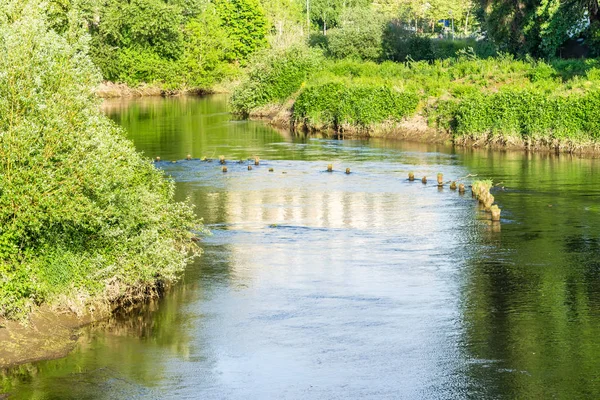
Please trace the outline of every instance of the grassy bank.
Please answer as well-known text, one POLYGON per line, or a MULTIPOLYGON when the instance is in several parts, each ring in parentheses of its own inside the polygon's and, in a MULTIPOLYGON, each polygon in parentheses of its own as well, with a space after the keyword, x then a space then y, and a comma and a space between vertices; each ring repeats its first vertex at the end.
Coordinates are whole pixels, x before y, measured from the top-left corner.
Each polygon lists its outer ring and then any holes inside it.
POLYGON ((245 115, 259 115, 287 108, 289 123, 298 129, 321 130, 368 135, 385 126, 406 126, 406 122, 420 120, 426 123, 428 129, 450 134, 457 143, 512 145, 524 147, 551 147, 571 151, 583 146, 594 147, 600 140, 598 99, 600 95, 600 63, 597 59, 551 61, 519 60, 507 55, 482 59, 467 51, 454 58, 430 62, 382 63, 325 59, 317 51, 286 51, 269 60, 266 66, 257 64, 244 82, 234 93, 232 104, 235 111, 245 115), (300 59, 303 66, 300 80, 296 67, 288 68, 293 59, 300 59), (278 87, 282 81, 295 83, 293 88, 288 84, 285 91, 271 89, 278 87), (255 93, 250 101, 239 93, 255 93))
POLYGON ((0 6, 0 151, 0 318, 21 319, 41 305, 78 313, 95 312, 156 293, 163 283, 174 280, 190 259, 199 253, 191 241, 195 230, 202 229, 189 205, 173 202, 174 186, 151 162, 138 154, 119 128, 99 111, 99 101, 94 92, 100 81, 100 75, 87 54, 89 37, 83 32, 71 31, 63 35, 50 29, 38 1, 10 1, 0 6))

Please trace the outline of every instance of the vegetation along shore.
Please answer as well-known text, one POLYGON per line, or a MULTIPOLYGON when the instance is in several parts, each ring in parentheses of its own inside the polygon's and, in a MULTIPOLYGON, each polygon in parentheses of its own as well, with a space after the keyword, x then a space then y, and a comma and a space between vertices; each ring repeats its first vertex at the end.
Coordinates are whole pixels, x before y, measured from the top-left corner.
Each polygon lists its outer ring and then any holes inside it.
POLYGON ((123 132, 100 112, 100 97, 231 92, 231 110, 244 117, 263 117, 291 129, 348 136, 385 136, 425 141, 450 141, 461 145, 543 149, 561 152, 600 152, 600 33, 598 2, 533 2, 429 0, 426 7, 413 1, 327 0, 108 0, 7 0, 0 4, 0 312, 0 321, 25 321, 42 307, 82 315, 104 315, 119 305, 155 295, 172 281, 200 251, 191 239, 203 229, 189 204, 174 202, 174 184, 126 139, 123 132))
POLYGON ((11 1, 0 6, 0 182, 0 327, 0 338, 4 344, 19 331, 9 320, 25 322, 43 310, 54 313, 67 312, 86 321, 105 316, 117 307, 157 295, 165 285, 174 280, 190 259, 199 255, 199 249, 191 239, 203 229, 190 205, 173 201, 174 185, 151 162, 136 151, 120 129, 101 113, 95 90, 101 78, 88 55, 89 38, 84 30, 75 28, 63 35, 50 28, 50 21, 37 1, 11 1))

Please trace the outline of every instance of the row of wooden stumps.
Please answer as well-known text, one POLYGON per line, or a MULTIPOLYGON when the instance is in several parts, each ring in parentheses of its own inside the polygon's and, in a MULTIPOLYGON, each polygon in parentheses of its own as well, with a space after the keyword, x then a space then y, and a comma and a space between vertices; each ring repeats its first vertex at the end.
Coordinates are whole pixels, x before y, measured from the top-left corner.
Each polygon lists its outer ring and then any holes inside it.
MULTIPOLYGON (((327 167, 327 172, 333 172, 333 164, 328 164, 327 167)), ((345 171, 346 174, 350 174, 351 172, 350 168, 346 168, 345 171)))
MULTIPOLYGON (((490 192, 492 185, 492 180, 480 180, 474 182, 472 185, 472 196, 478 200, 483 206, 485 211, 490 213, 492 221, 500 221, 501 210, 498 206, 494 204, 494 197, 490 192)), ((450 190, 458 190, 460 194, 465 193, 465 186, 462 182, 457 185, 457 181, 450 181, 450 190)), ((437 173, 437 181, 438 187, 444 187, 443 173, 437 173)), ((411 171, 408 176, 409 181, 415 181, 415 175, 411 171)), ((427 184, 427 178, 425 175, 421 180, 423 184, 427 184)))

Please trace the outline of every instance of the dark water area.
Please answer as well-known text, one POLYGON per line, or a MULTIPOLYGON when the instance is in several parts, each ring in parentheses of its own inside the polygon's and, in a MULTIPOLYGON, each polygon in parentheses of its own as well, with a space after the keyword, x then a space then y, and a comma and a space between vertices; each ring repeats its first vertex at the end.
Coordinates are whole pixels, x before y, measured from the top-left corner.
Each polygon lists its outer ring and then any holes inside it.
POLYGON ((491 399, 600 398, 600 161, 566 156, 476 150, 384 140, 337 140, 293 136, 258 122, 232 120, 223 95, 201 98, 120 100, 106 103, 106 113, 125 128, 138 149, 150 157, 161 156, 159 166, 176 181, 177 199, 189 198, 213 235, 202 239, 203 256, 187 269, 181 281, 162 299, 81 330, 76 349, 65 358, 24 365, 2 373, 0 389, 16 399, 164 399, 419 399, 482 398, 491 399), (501 224, 492 224, 471 197, 434 185, 438 171, 448 180, 472 174, 494 180, 496 201, 503 210, 501 224), (228 173, 223 173, 218 161, 202 162, 201 157, 237 160, 260 155, 261 165, 248 172, 247 163, 227 162, 228 173), (428 185, 406 180, 409 171, 430 177, 428 185), (328 163, 334 163, 334 173, 325 172, 328 163))

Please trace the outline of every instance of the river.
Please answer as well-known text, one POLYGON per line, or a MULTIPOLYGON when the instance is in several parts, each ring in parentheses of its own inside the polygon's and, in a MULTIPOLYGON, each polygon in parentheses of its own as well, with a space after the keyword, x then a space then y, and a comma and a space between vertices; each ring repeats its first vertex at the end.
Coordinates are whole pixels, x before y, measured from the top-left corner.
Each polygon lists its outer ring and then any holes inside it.
POLYGON ((212 234, 202 239, 203 256, 188 268, 180 282, 163 298, 82 329, 75 349, 65 358, 28 364, 3 372, 0 381, 11 399, 166 399, 297 399, 600 398, 600 161, 557 155, 478 150, 386 140, 338 140, 290 135, 258 122, 234 120, 227 112, 226 96, 196 98, 112 100, 105 104, 106 113, 124 128, 140 152, 164 160, 156 164, 176 181, 176 197, 191 200, 212 234), (475 174, 498 184, 492 192, 503 211, 501 224, 492 224, 471 197, 433 184, 439 171, 447 180, 475 174), (247 163, 228 162, 225 174, 217 161, 202 162, 201 157, 237 160, 260 156, 261 164, 249 172, 247 163), (406 180, 409 171, 430 177, 429 185, 406 180), (331 162, 335 172, 325 172, 331 162))

